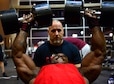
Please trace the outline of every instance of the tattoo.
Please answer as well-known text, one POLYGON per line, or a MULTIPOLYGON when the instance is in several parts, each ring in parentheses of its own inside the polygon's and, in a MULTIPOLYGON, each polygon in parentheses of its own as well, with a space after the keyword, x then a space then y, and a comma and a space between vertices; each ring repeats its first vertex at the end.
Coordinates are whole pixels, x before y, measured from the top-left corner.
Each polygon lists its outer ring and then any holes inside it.
POLYGON ((21 33, 19 36, 19 38, 20 38, 18 42, 21 48, 22 47, 24 50, 25 52, 26 48, 26 44, 27 46, 26 42, 27 34, 28 33, 22 32, 21 33))

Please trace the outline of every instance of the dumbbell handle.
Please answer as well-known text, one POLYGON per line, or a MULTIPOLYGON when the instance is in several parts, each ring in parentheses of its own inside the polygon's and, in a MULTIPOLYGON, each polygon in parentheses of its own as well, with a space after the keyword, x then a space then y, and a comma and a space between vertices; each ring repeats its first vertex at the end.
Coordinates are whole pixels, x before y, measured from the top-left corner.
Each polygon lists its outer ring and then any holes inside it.
POLYGON ((22 17, 18 18, 18 21, 23 21, 24 19, 25 18, 22 17))
MULTIPOLYGON (((102 13, 99 11, 95 11, 97 12, 93 12, 94 14, 99 15, 102 13)), ((84 14, 84 11, 80 11, 81 14, 84 14)))
MULTIPOLYGON (((102 13, 100 11, 96 11, 95 13, 94 11, 94 14, 99 15, 102 13)), ((18 18, 18 21, 23 21, 24 19, 25 18, 22 17, 18 18)), ((84 11, 80 11, 81 14, 84 14, 84 11)))

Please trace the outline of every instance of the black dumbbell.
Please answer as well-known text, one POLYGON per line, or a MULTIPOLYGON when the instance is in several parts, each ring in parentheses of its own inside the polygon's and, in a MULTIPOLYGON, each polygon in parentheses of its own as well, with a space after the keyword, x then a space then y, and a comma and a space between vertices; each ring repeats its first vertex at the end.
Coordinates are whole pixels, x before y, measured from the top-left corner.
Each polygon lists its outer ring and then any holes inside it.
POLYGON ((70 23, 71 25, 74 24, 80 25, 81 17, 80 11, 82 7, 82 1, 67 1, 65 5, 64 11, 64 15, 65 23, 69 25, 70 23))
POLYGON ((4 32, 6 35, 15 33, 19 31, 19 26, 17 17, 16 12, 16 10, 14 9, 10 9, 12 10, 6 10, 0 11, 0 17, 2 24, 2 25, 4 32))
MULTIPOLYGON (((18 18, 17 14, 15 9, 9 9, 11 10, 6 10, 0 11, 0 17, 2 24, 5 35, 16 33, 20 30, 19 23, 19 21, 23 20, 23 18, 18 18)), ((32 11, 31 11, 33 14, 36 22, 37 20, 38 23, 38 28, 41 27, 46 27, 51 25, 52 21, 52 12, 50 7, 49 4, 41 3, 43 4, 39 4, 37 5, 32 7, 32 11)))
POLYGON ((41 27, 50 26, 52 22, 52 11, 49 5, 50 4, 38 4, 40 5, 33 6, 32 11, 33 15, 34 13, 35 21, 39 22, 38 23, 38 27, 41 27))
POLYGON ((102 8, 101 9, 100 22, 101 26, 108 27, 114 27, 114 21, 113 23, 114 17, 114 1, 104 1, 101 5, 102 8))
MULTIPOLYGON (((83 2, 81 1, 67 1, 65 5, 64 11, 64 15, 65 23, 68 24, 72 24, 70 25, 75 24, 79 26, 81 25, 82 18, 81 18, 84 12, 84 9, 87 8, 83 6, 83 2)), ((98 15, 99 15, 100 19, 99 17, 100 24, 101 26, 106 27, 114 27, 114 22, 113 24, 114 16, 114 1, 103 1, 100 8, 99 7, 99 11, 93 12, 98 15)), ((87 23, 86 21, 85 23, 87 23)))

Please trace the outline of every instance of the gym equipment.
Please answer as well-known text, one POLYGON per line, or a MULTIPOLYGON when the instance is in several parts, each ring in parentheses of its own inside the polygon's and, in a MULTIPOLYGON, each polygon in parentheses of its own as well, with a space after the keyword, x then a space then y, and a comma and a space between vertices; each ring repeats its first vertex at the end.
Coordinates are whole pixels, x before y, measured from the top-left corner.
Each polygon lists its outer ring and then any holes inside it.
POLYGON ((0 11, 0 15, 1 21, 3 28, 4 32, 6 35, 18 32, 19 31, 18 18, 17 20, 16 10, 14 9, 10 9, 12 10, 6 10, 0 11))
POLYGON ((114 17, 114 1, 104 1, 102 4, 101 12, 100 21, 101 26, 110 27, 114 27, 114 21, 113 23, 114 17))
MULTIPOLYGON (((80 1, 67 1, 65 5, 64 12, 65 23, 68 24, 75 24, 80 25, 81 23, 81 14, 85 13, 84 12, 83 9, 87 8, 85 7, 84 7, 82 2, 80 1)), ((99 15, 100 18, 99 19, 100 25, 104 27, 114 27, 114 22, 113 24, 114 16, 114 1, 104 1, 103 3, 102 1, 101 8, 99 8, 100 10, 93 13, 99 15)), ((91 6, 90 8, 92 8, 91 6)), ((86 25, 89 23, 85 22, 88 23, 86 25)))
MULTIPOLYGON (((85 13, 84 12, 85 7, 83 7, 83 5, 82 1, 67 1, 65 5, 64 12, 64 19, 66 24, 75 24, 80 25, 82 19, 81 18, 81 14, 85 13)), ((8 10, 0 11, 0 16, 4 32, 7 36, 7 34, 17 33, 19 31, 18 20, 24 19, 23 18, 19 18, 17 17, 16 10, 14 9, 10 9, 12 10, 8 10)), ((43 27, 46 27, 50 25, 51 25, 52 19, 52 12, 50 7, 49 4, 39 4, 37 5, 32 7, 32 12, 34 15, 35 19, 38 23, 38 28, 41 27, 39 28, 43 27)), ((114 16, 114 1, 104 1, 103 3, 102 1, 101 7, 101 11, 95 12, 96 15, 97 13, 100 17, 100 22, 101 26, 108 27, 112 27, 114 26, 113 22, 114 16)))
POLYGON ((33 15, 34 13, 35 19, 38 23, 38 27, 41 27, 50 26, 52 22, 52 11, 49 5, 50 4, 38 4, 40 5, 33 6, 32 11, 33 15))
MULTIPOLYGON (((23 20, 22 16, 21 18, 18 18, 17 14, 15 9, 9 9, 11 10, 6 10, 0 11, 0 17, 2 24, 5 35, 16 33, 20 30, 19 23, 22 19, 23 20)), ((49 4, 39 4, 37 5, 32 7, 32 12, 34 16, 36 22, 37 20, 38 24, 38 28, 41 27, 46 27, 51 25, 52 21, 52 12, 50 7, 49 4)))
POLYGON ((82 1, 67 1, 64 9, 64 15, 65 23, 68 24, 75 24, 80 25, 81 17, 80 10, 82 5, 82 1))

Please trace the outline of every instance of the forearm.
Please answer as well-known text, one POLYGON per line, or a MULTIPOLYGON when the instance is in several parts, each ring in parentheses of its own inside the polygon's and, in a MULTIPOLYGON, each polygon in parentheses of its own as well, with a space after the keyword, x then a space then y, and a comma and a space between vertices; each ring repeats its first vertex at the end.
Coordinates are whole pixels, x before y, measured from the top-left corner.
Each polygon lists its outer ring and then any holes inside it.
POLYGON ((20 31, 16 37, 13 44, 12 48, 13 52, 11 53, 16 54, 19 52, 25 53, 26 49, 26 41, 28 34, 24 31, 20 30, 20 31))
POLYGON ((14 42, 13 47, 13 51, 15 51, 15 53, 13 54, 15 54, 20 51, 21 52, 25 53, 26 49, 26 40, 31 27, 31 24, 29 24, 33 21, 33 17, 32 13, 28 14, 27 16, 25 15, 23 15, 24 20, 23 20, 21 25, 20 23, 21 27, 20 32, 18 34, 14 42))
POLYGON ((92 45, 91 50, 93 51, 97 50, 101 51, 101 52, 103 55, 104 57, 106 53, 106 43, 104 35, 100 28, 100 26, 95 26, 95 27, 91 29, 92 36, 91 41, 91 47, 92 45))

